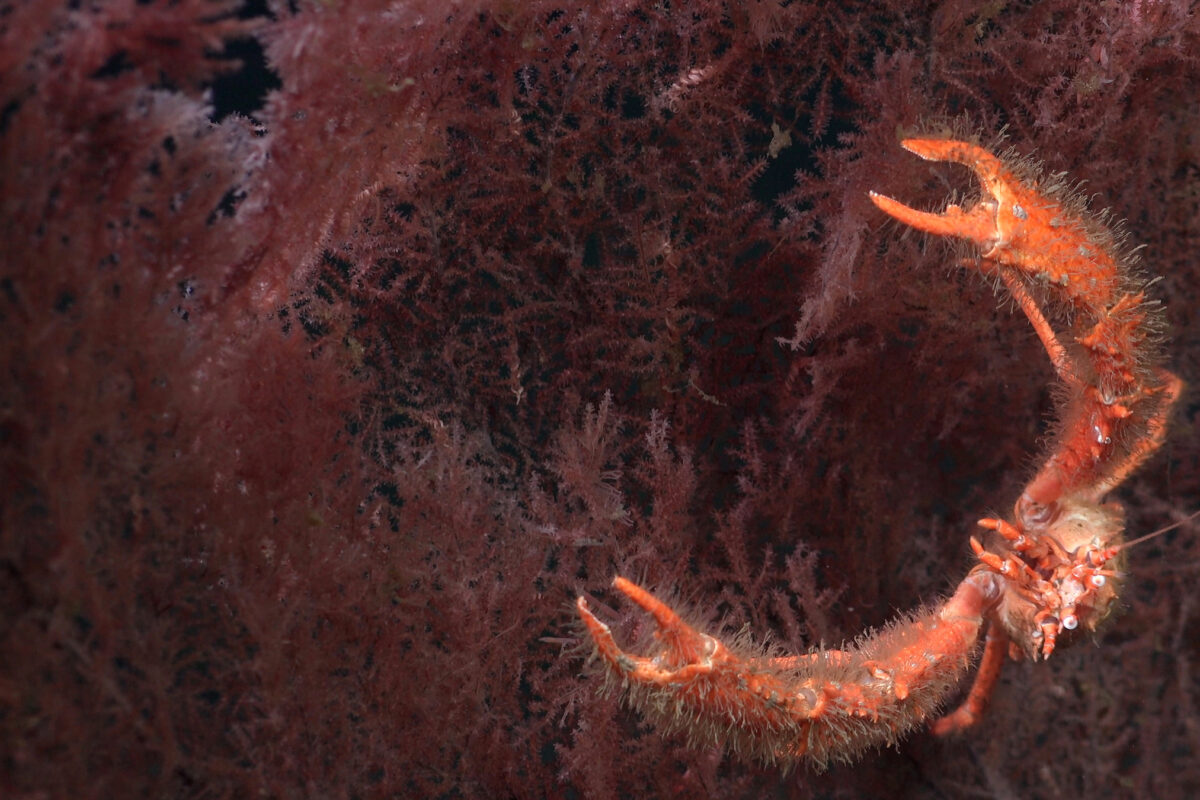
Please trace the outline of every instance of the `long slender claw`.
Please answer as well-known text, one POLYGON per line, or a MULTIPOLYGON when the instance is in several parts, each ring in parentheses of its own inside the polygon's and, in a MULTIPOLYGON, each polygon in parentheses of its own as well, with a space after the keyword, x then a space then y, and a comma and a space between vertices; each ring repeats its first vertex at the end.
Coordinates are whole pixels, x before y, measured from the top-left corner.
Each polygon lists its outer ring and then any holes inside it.
MULTIPOLYGON (((967 166, 975 173, 983 189, 994 202, 984 202, 979 205, 989 207, 993 226, 992 236, 1007 241, 1008 237, 1003 235, 1010 226, 1025 220, 1030 211, 1057 209, 1029 187, 996 156, 979 146, 965 142, 941 139, 907 139, 901 142, 902 147, 927 161, 948 162, 967 166)), ((956 234, 980 243, 963 232, 956 234)))
POLYGON ((616 644, 609 627, 592 614, 583 597, 579 597, 576 604, 577 610, 597 649, 598 654, 613 669, 624 675, 644 683, 666 683, 678 674, 671 670, 660 669, 655 660, 626 653, 616 644))
POLYGON ((877 207, 899 221, 913 228, 937 235, 965 238, 975 243, 985 250, 990 250, 996 240, 996 228, 994 214, 983 204, 976 205, 970 212, 964 212, 957 206, 950 206, 944 213, 938 214, 916 210, 890 197, 872 191, 868 194, 877 207))
POLYGON ((972 168, 990 199, 982 201, 967 211, 952 205, 943 214, 934 214, 915 210, 888 197, 871 192, 871 198, 880 209, 909 226, 937 235, 953 236, 965 239, 975 244, 986 254, 1004 239, 999 212, 1016 201, 1016 193, 1023 189, 1019 181, 1003 165, 999 159, 976 145, 960 141, 937 139, 906 139, 901 143, 904 148, 925 160, 958 163, 972 168))
POLYGON ((902 147, 925 160, 930 161, 957 163, 971 168, 977 175, 984 189, 998 200, 1018 183, 1016 179, 997 157, 980 147, 966 142, 944 139, 923 139, 912 138, 901 141, 902 147))
POLYGON ((904 224, 936 235, 951 236, 970 241, 978 247, 983 258, 1060 289, 1068 298, 1092 308, 1108 308, 1118 287, 1117 264, 1107 249, 1092 242, 1080 220, 1039 189, 1035 182, 1027 182, 995 156, 975 144, 945 139, 906 139, 901 146, 925 160, 956 163, 972 168, 984 191, 984 197, 967 211, 952 205, 942 215, 918 211, 888 197, 872 192, 871 199, 880 209, 904 224))
POLYGON ((577 610, 595 645, 600 656, 614 668, 638 681, 658 684, 682 680, 711 668, 714 656, 724 648, 716 639, 699 632, 681 620, 671 608, 635 583, 617 575, 612 584, 633 602, 654 617, 657 627, 655 635, 664 645, 663 650, 651 658, 635 656, 625 652, 616 644, 609 627, 593 615, 583 597, 578 598, 576 604, 577 610))
POLYGON ((694 664, 711 658, 715 640, 711 637, 701 633, 685 623, 670 607, 636 584, 618 575, 613 581, 613 586, 624 594, 633 602, 653 616, 658 627, 656 635, 667 649, 662 658, 664 665, 681 665, 694 664))
POLYGON ((585 599, 581 596, 577 598, 576 607, 579 615, 601 656, 614 664, 624 655, 623 651, 617 646, 608 626, 597 618, 589 609, 585 599))

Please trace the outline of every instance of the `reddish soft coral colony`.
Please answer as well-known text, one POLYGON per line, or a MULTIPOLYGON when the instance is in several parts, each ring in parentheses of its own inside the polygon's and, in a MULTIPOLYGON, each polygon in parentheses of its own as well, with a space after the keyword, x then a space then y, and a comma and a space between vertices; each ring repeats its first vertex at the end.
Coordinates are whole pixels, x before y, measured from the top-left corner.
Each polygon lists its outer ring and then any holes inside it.
POLYGON ((626 655, 580 597, 576 606, 603 663, 630 693, 633 703, 689 734, 693 742, 730 742, 735 750, 771 761, 806 757, 822 768, 832 759, 850 760, 869 747, 891 742, 932 716, 956 685, 986 624, 987 642, 976 682, 962 707, 934 724, 935 733, 949 733, 974 724, 986 706, 1006 653, 1048 659, 1065 633, 1094 631, 1109 614, 1118 596, 1115 563, 1124 542, 1124 511, 1103 498, 1162 445, 1167 417, 1182 388, 1178 377, 1160 367, 1152 344, 1157 304, 1145 298, 1145 285, 1110 231, 1088 218, 1082 201, 1044 183, 1029 165, 1011 165, 975 144, 948 139, 907 139, 902 146, 925 159, 965 164, 978 175, 985 195, 966 211, 953 204, 940 214, 920 212, 873 191, 870 198, 882 210, 906 225, 934 234, 965 239, 978 253, 963 263, 1000 279, 1034 326, 1063 384, 1059 434, 1047 461, 1016 502, 1013 521, 985 518, 979 525, 998 534, 999 553, 987 550, 973 537, 970 543, 980 561, 946 602, 861 638, 853 648, 792 656, 738 654, 717 639, 687 626, 671 609, 638 586, 618 576, 614 586, 654 617, 662 649, 651 658, 626 655), (1066 306, 1073 326, 1065 343, 1041 310, 1051 302, 1066 306))
MULTIPOLYGON (((1170 363, 1185 379, 1200 373, 1196 251, 1200 249, 1200 18, 1188 2, 1028 3, 591 0, 7 0, 0 3, 0 795, 5 797, 430 797, 1072 797, 1200 795, 1195 528, 1169 533, 1127 553, 1133 578, 1118 582, 1102 528, 1123 525, 1101 497, 1158 443, 1174 384, 1154 367, 1156 341, 1170 333, 1170 363), (1035 177, 1008 156, 988 206, 924 217, 977 239, 962 249, 1027 314, 999 313, 970 271, 949 269, 941 238, 912 234, 868 199, 878 189, 925 209, 970 177, 962 166, 906 156, 897 146, 915 122, 961 114, 1080 178, 1127 216, 1162 282, 1146 291, 1117 258, 1114 283, 1061 247, 1042 278, 1000 258, 1019 218, 997 202, 1035 177), (1059 646, 1048 663, 1006 669, 981 735, 911 739, 855 766, 795 776, 647 730, 582 668, 575 598, 585 591, 598 646, 648 714, 763 759, 836 759, 929 719, 969 674, 976 639, 989 636, 974 698, 945 727, 973 720, 1013 638, 1041 658, 1048 636, 1080 637, 1119 586, 1122 606, 1098 649, 1059 646), (975 510, 1010 506, 1041 463, 1025 465, 1055 406, 1043 345, 1060 373, 1061 419, 1027 503, 967 545, 975 510), (696 594, 684 622, 632 584, 603 588, 614 573, 696 594), (660 622, 671 640, 626 646, 660 622), (938 593, 953 600, 883 625, 938 593), (770 632, 770 648, 717 632, 770 632), (844 634, 884 625, 877 635, 838 647, 844 634), (255 69, 272 80, 238 98, 255 69), (670 674, 688 674, 675 711, 670 674)), ((1120 486, 1129 530, 1157 528, 1200 503, 1200 438, 1185 394, 1163 452, 1120 486)), ((1051 193, 1089 236, 1105 236, 1066 194, 1051 193)), ((955 152, 985 176, 990 163, 964 143, 955 152)), ((1047 210, 1017 199, 1030 220, 1047 210)))

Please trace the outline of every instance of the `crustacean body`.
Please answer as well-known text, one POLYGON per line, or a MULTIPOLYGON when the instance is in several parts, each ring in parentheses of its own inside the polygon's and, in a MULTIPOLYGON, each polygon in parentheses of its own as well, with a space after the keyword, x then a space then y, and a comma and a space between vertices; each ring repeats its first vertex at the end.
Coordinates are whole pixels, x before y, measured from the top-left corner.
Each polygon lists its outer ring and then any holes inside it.
POLYGON ((984 196, 967 211, 952 204, 941 214, 918 211, 874 192, 873 203, 893 218, 918 230, 968 241, 978 253, 964 264, 1001 281, 1034 327, 1063 386, 1059 433, 1045 462, 1016 501, 1011 519, 982 519, 980 526, 995 533, 992 550, 970 538, 978 562, 944 603, 901 619, 843 649, 792 656, 738 654, 719 639, 686 625, 671 608, 634 583, 617 576, 613 586, 654 617, 660 649, 649 657, 622 652, 608 629, 579 597, 576 608, 608 673, 626 686, 630 702, 670 730, 684 730, 696 744, 726 743, 739 753, 769 761, 806 759, 820 767, 895 740, 933 718, 967 672, 981 636, 986 638, 974 685, 960 708, 932 723, 940 735, 974 724, 982 713, 1007 655, 1046 659, 1074 632, 1093 632, 1114 606, 1122 573, 1117 568, 1125 544, 1123 509, 1104 498, 1163 444, 1168 414, 1182 387, 1178 377, 1158 366, 1154 348, 1158 304, 1145 298, 1146 281, 1135 275, 1113 232, 1086 215, 1082 201, 1040 183, 1034 171, 968 142, 930 138, 904 140, 903 147, 926 160, 959 163, 974 170, 984 196), (1043 309, 1053 302, 1072 323, 1065 334, 1056 333, 1043 309))

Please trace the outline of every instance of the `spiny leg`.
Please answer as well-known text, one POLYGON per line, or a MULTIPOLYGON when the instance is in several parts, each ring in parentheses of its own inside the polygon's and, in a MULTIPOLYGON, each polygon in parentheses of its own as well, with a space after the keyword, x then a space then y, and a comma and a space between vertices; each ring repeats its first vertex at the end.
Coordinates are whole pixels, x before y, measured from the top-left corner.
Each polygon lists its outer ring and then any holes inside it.
POLYGON ((986 712, 994 689, 1000 675, 1010 647, 1010 639, 1002 629, 994 625, 989 628, 984 649, 973 684, 963 703, 954 711, 937 720, 931 727, 931 732, 938 736, 944 736, 962 731, 976 724, 986 712))
POLYGON ((1168 417, 1184 386, 1183 382, 1176 374, 1160 368, 1157 372, 1162 384, 1160 391, 1162 397, 1159 407, 1146 423, 1148 433, 1143 440, 1129 450, 1124 459, 1112 466, 1105 478, 1098 483, 1095 492, 1099 497, 1119 486, 1128 476, 1145 462, 1161 447, 1165 440, 1168 417))
POLYGON ((1069 385, 1076 387, 1079 383, 1079 379, 1058 337, 1039 307, 1022 282, 1010 271, 997 264, 996 270, 1008 290, 1031 324, 1045 348, 1059 378, 1069 385))

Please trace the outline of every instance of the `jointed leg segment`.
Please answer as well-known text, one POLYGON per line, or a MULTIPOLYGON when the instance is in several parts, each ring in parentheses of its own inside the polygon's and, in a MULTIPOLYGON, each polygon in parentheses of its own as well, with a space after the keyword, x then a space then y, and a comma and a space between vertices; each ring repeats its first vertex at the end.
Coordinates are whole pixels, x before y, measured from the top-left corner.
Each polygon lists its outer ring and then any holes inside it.
POLYGON ((1002 629, 992 625, 988 631, 983 654, 979 663, 973 685, 963 703, 954 711, 938 720, 931 726, 931 730, 935 735, 942 736, 960 732, 976 724, 981 718, 989 706, 992 693, 998 680, 1005 661, 1009 654, 1010 640, 1002 629))

